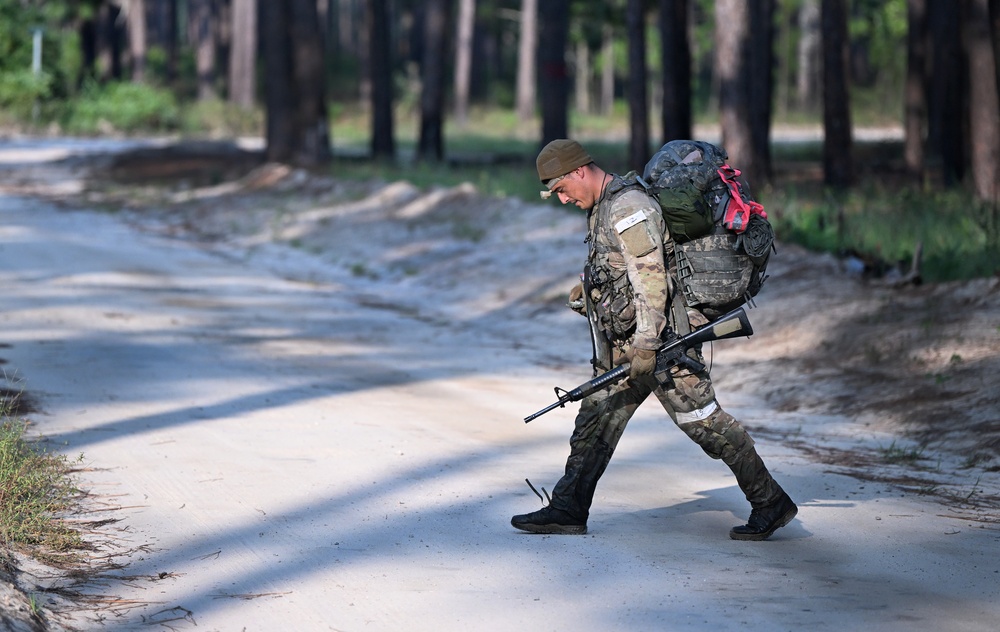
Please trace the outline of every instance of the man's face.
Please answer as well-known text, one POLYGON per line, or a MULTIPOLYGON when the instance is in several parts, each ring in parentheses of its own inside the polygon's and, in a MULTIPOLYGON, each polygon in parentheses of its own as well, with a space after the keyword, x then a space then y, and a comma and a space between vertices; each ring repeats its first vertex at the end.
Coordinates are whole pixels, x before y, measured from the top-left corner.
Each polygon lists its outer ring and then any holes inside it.
POLYGON ((571 203, 584 210, 589 210, 594 204, 595 200, 590 192, 582 169, 578 168, 568 173, 559 180, 551 190, 553 195, 556 195, 562 204, 566 204, 571 203))

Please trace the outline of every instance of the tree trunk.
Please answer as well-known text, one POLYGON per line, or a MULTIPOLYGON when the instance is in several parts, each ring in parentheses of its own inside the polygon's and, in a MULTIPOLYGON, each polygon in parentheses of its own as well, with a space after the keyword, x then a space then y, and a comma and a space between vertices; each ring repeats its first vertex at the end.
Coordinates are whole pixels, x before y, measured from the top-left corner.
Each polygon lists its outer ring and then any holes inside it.
POLYGON ((213 0, 189 0, 189 28, 190 38, 195 51, 195 60, 197 79, 197 96, 199 100, 204 100, 216 98, 216 47, 215 26, 216 14, 213 0))
POLYGON ((818 78, 822 75, 819 67, 821 41, 819 0, 804 0, 800 9, 798 23, 800 34, 798 49, 798 70, 796 86, 799 107, 807 111, 811 111, 818 105, 819 95, 818 78))
POLYGON ((732 163, 743 172, 753 182, 756 167, 753 163, 752 139, 750 124, 748 73, 748 46, 749 8, 745 0, 719 0, 715 5, 716 36, 715 40, 716 54, 715 74, 719 82, 719 109, 722 144, 726 150, 732 163))
POLYGON ((127 25, 129 48, 131 60, 131 78, 134 83, 144 83, 146 79, 146 65, 148 48, 147 25, 147 14, 144 0, 132 0, 127 6, 127 25))
POLYGON ((575 46, 574 63, 575 76, 574 85, 576 111, 580 114, 590 114, 591 110, 590 85, 590 76, 592 71, 590 61, 590 51, 589 46, 585 39, 581 38, 575 46))
POLYGON ((250 108, 254 105, 256 94, 257 22, 257 0, 232 0, 232 20, 233 26, 231 56, 229 71, 229 101, 244 108, 250 108))
POLYGON ((931 29, 933 60, 929 81, 929 104, 927 155, 929 160, 933 158, 940 164, 942 180, 947 187, 958 184, 965 176, 966 136, 962 123, 965 118, 966 88, 966 65, 960 41, 961 33, 961 4, 953 2, 930 2, 928 18, 931 29))
POLYGON ((628 96, 630 119, 629 168, 641 171, 650 156, 648 141, 649 137, 647 89, 646 44, 644 5, 643 0, 628 0, 626 7, 626 30, 628 34, 629 83, 628 96))
POLYGON ((366 6, 371 51, 370 60, 372 91, 372 157, 392 159, 395 155, 393 112, 392 69, 391 54, 389 0, 370 0, 366 6))
POLYGON ((615 90, 614 38, 614 29, 610 23, 605 23, 602 32, 602 58, 601 81, 601 113, 607 116, 613 113, 615 90))
POLYGON ((285 2, 263 2, 261 6, 262 32, 265 60, 265 99, 267 107, 267 156, 269 160, 311 166, 322 164, 330 159, 329 127, 326 112, 323 60, 324 47, 320 35, 315 0, 289 0, 285 2))
POLYGON ((661 117, 664 143, 676 139, 690 139, 692 134, 691 87, 691 55, 688 34, 688 0, 661 0, 659 4, 660 11, 659 22, 662 49, 663 97, 661 117))
POLYGON ((773 74, 775 56, 774 51, 775 30, 774 23, 775 0, 758 0, 749 4, 750 8, 750 32, 753 36, 748 38, 748 78, 748 94, 751 135, 751 158, 752 172, 746 174, 751 183, 757 183, 761 185, 770 180, 772 167, 771 163, 770 140, 772 113, 772 101, 774 85, 773 74))
POLYGON ((541 25, 541 33, 539 47, 539 63, 541 71, 542 145, 559 138, 568 137, 568 87, 569 79, 565 57, 569 26, 569 0, 546 0, 540 4, 539 18, 541 25))
POLYGON ((971 132, 970 162, 974 188, 978 199, 991 203, 1000 202, 998 180, 1000 176, 1000 101, 997 90, 995 61, 991 39, 988 0, 971 0, 964 38, 968 50, 970 87, 969 120, 971 132))
POLYGON ((454 94, 456 123, 463 128, 467 125, 468 116, 473 44, 473 37, 476 6, 475 0, 460 0, 459 7, 458 25, 455 56, 454 94))
POLYGON ((989 0, 989 7, 990 33, 994 56, 995 78, 998 88, 998 92, 1000 92, 1000 0, 989 0))
POLYGON ((420 128, 417 152, 417 159, 440 161, 444 159, 443 127, 444 111, 444 92, 447 56, 449 0, 427 0, 425 4, 423 54, 421 68, 421 108, 420 128))
POLYGON ((538 37, 538 0, 522 0, 521 10, 516 89, 516 108, 518 120, 522 125, 530 123, 535 113, 536 101, 536 72, 538 37))
POLYGON ((287 7, 282 3, 266 1, 261 3, 261 32, 264 56, 264 87, 266 111, 266 156, 269 161, 289 163, 295 155, 295 83, 293 79, 293 61, 289 28, 289 17, 287 7))
POLYGON ((846 0, 822 0, 821 8, 823 63, 823 102, 824 140, 823 153, 824 179, 827 184, 833 186, 847 186, 852 182, 853 174, 851 153, 852 137, 847 76, 847 19, 846 0))
POLYGON ((904 160, 907 172, 917 181, 923 178, 925 164, 925 127, 927 119, 927 91, 925 83, 927 72, 927 0, 908 0, 907 70, 904 91, 904 160))
POLYGON ((290 30, 294 78, 297 98, 296 109, 296 163, 310 166, 328 162, 331 156, 329 125, 327 115, 325 80, 325 49, 321 35, 319 19, 315 0, 290 0, 290 30))

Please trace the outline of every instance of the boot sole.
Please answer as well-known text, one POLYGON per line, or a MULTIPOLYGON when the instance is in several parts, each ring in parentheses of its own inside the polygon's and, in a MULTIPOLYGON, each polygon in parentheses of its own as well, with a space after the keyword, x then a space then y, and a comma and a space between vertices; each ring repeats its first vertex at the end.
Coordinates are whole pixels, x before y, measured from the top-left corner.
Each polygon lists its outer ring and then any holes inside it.
POLYGON ((749 541, 762 541, 767 539, 778 529, 787 525, 797 514, 797 507, 793 506, 774 523, 769 530, 759 533, 738 533, 734 531, 730 531, 730 538, 734 540, 749 541))
POLYGON ((527 532, 537 534, 581 535, 586 534, 587 530, 587 525, 575 525, 545 524, 541 525, 535 524, 519 524, 511 523, 515 528, 527 532))

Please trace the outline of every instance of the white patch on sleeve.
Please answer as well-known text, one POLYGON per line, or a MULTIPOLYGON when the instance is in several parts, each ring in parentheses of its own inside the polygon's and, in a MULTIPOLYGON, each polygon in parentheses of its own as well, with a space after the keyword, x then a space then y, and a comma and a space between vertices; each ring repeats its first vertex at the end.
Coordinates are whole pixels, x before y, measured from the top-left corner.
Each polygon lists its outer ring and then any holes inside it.
POLYGON ((627 218, 621 220, 615 224, 616 231, 620 234, 624 232, 627 229, 647 219, 645 214, 642 211, 638 211, 627 218))

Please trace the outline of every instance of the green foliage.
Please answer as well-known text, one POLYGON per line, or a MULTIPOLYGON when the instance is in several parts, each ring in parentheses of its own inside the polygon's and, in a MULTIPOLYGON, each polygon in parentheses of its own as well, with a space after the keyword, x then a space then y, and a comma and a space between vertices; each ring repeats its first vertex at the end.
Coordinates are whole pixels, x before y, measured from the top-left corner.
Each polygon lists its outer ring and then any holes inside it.
POLYGON ((31 118, 34 107, 40 102, 48 98, 52 91, 51 76, 46 73, 35 75, 29 69, 19 71, 0 71, 0 109, 4 110, 9 116, 26 121, 31 118))
POLYGON ((80 535, 59 519, 60 514, 69 509, 78 493, 68 478, 68 466, 63 456, 46 453, 24 440, 25 423, 4 416, 0 428, 0 546, 7 548, 17 545, 41 545, 56 551, 67 551, 80 545, 80 535))
POLYGON ((875 183, 869 183, 848 192, 808 191, 792 187, 769 191, 763 199, 780 240, 801 244, 810 249, 835 253, 852 251, 869 258, 907 269, 918 244, 923 246, 922 275, 928 282, 989 276, 997 272, 1000 249, 982 225, 983 210, 970 193, 961 190, 927 191, 915 186, 888 187, 875 183))
POLYGON ((106 133, 110 131, 158 133, 178 130, 181 120, 181 112, 173 93, 164 89, 132 83, 111 83, 103 87, 92 82, 86 85, 80 98, 68 104, 64 125, 68 132, 81 134, 106 133))

